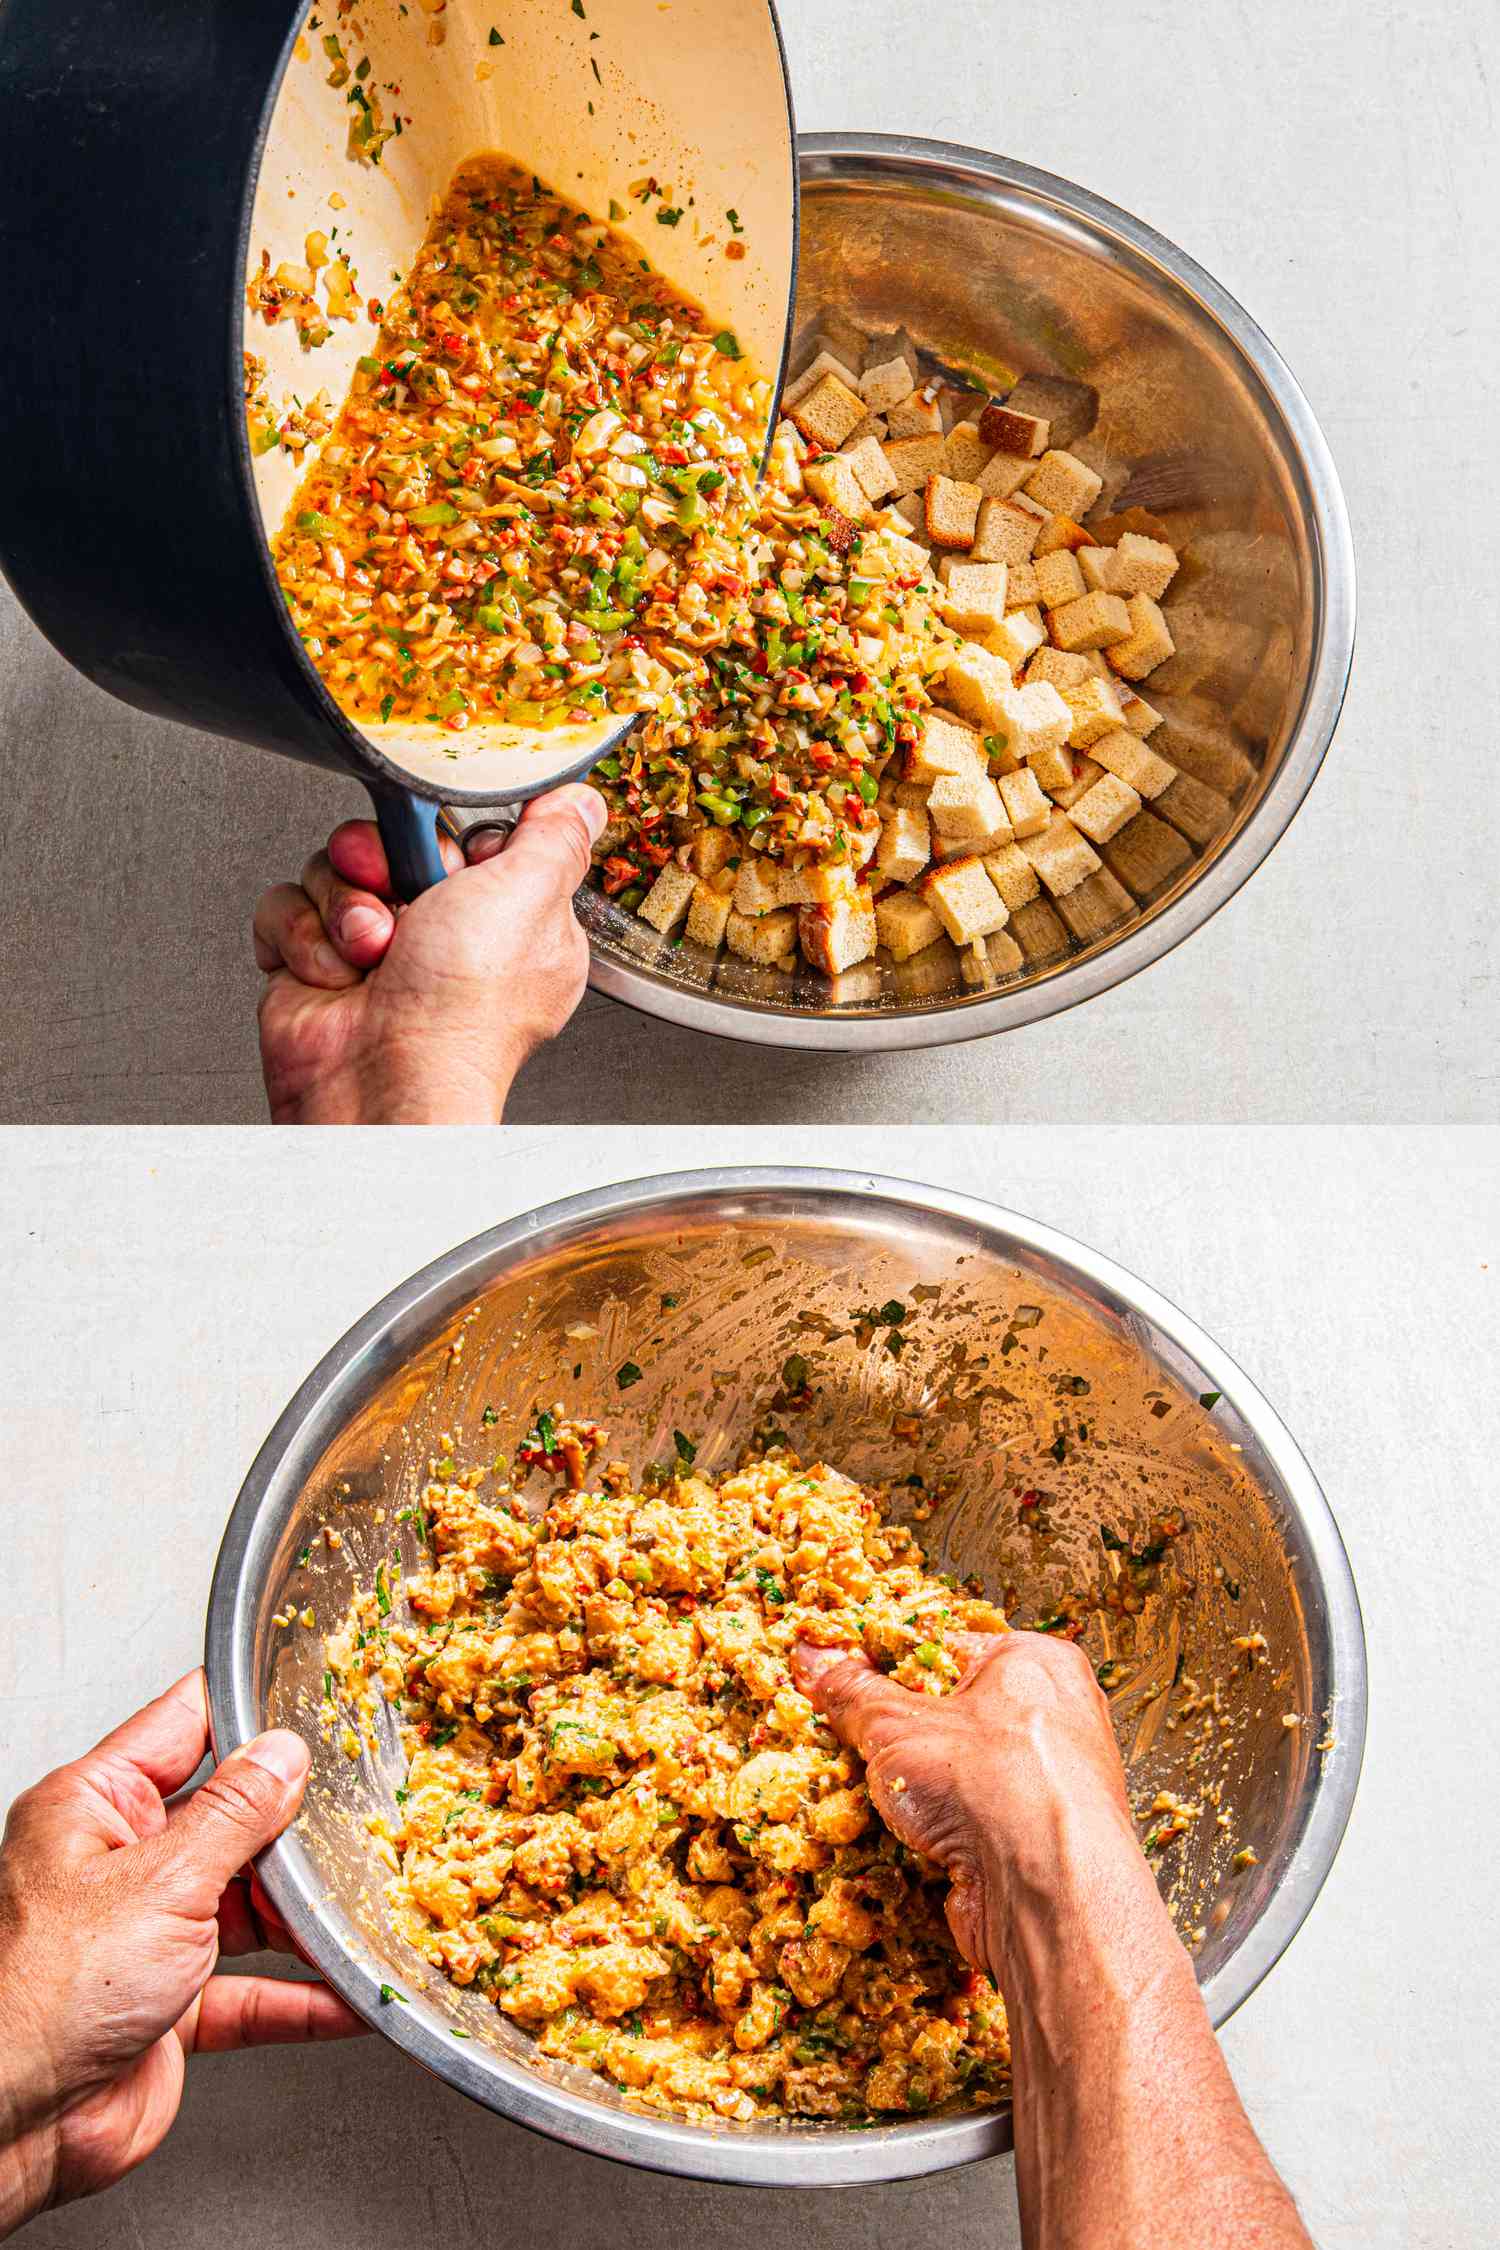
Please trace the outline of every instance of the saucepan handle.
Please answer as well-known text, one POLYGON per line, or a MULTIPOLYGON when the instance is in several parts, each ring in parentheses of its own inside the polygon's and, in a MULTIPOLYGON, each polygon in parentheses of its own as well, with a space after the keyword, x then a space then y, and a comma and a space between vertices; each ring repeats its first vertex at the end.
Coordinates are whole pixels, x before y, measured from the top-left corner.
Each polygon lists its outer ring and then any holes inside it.
POLYGON ((380 834, 386 850, 394 893, 401 902, 411 902, 443 880, 446 871, 439 851, 437 835, 438 806, 403 789, 370 786, 380 834))

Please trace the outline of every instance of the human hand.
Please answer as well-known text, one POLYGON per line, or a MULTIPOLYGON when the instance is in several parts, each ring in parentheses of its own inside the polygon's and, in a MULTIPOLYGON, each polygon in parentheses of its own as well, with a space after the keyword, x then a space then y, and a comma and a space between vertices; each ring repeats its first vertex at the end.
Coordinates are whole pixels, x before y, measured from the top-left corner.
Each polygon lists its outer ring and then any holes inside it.
POLYGON ((245 1867, 297 1814, 310 1762, 306 1745, 287 1731, 265 1734, 223 1762, 188 1801, 169 1809, 164 1800, 191 1778, 209 1747, 204 1676, 195 1672, 130 1719, 90 1752, 26 1790, 11 1808, 0 1853, 0 2237, 43 2207, 105 2189, 157 2148, 178 2113, 187 2055, 271 2043, 340 2038, 365 2028, 334 1994, 317 1982, 212 1975, 219 1955, 292 1947, 245 1867))
POLYGON ((303 870, 300 885, 281 884, 262 895, 254 917, 255 959, 268 978, 260 1005, 261 1053, 272 1117, 278 1123, 499 1123, 513 1078, 533 1049, 562 1030, 586 988, 588 948, 571 904, 608 813, 597 790, 573 784, 528 804, 513 833, 482 829, 468 839, 468 859, 450 839, 440 840, 449 877, 409 906, 393 909, 385 852, 373 822, 346 822, 303 870))
POLYGON ((966 1663, 958 1686, 945 1696, 915 1694, 878 1672, 862 1654, 801 1644, 792 1654, 795 1680, 837 1732, 865 1760, 867 1785, 878 1815, 900 1840, 942 1866, 952 1881, 946 1914, 964 1958, 1004 1985, 1019 1899, 1055 1886, 1068 1859, 1110 1860, 1154 1890, 1131 1821, 1122 1766, 1103 1694, 1081 1649, 1034 1632, 959 1635, 953 1644, 966 1663))

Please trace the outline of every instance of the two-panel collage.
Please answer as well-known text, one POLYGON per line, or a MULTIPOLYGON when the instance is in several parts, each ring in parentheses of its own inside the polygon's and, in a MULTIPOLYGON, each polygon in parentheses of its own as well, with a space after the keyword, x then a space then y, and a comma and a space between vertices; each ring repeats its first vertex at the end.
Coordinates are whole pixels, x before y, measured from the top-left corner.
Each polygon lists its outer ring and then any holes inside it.
POLYGON ((40 2250, 675 2250, 1308 2250, 1486 2250, 1500 2240, 1493 1552, 1500 1007, 1495 726, 1500 21, 1488 0, 1149 0, 1056 13, 932 0, 0 0, 0 755, 0 1173, 5 1401, 0 1420, 0 2231, 40 2250))

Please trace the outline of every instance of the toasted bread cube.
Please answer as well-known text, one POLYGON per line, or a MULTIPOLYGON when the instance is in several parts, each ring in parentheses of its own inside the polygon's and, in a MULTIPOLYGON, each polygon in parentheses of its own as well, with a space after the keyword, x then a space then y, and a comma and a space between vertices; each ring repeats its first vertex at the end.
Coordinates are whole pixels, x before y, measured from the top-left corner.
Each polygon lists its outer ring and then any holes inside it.
POLYGON ((933 944, 943 933, 938 915, 917 890, 900 890, 878 900, 874 909, 879 941, 899 964, 933 944))
POLYGON ((1099 395, 1095 387, 1068 377, 1026 374, 1009 394, 1006 403, 1011 411, 1044 418, 1049 424, 1049 443, 1056 447, 1069 448, 1091 431, 1098 417, 1099 395))
POLYGON ((868 500, 875 503, 895 493, 897 480, 879 439, 872 434, 847 446, 839 457, 852 469, 868 500))
POLYGON ((944 434, 942 413, 935 389, 928 384, 888 409, 886 416, 890 438, 894 440, 915 436, 944 434))
MULTIPOLYGON (((1038 537, 1035 553, 1039 557, 1064 550, 1075 553, 1092 544, 1092 535, 1070 517, 1062 514, 1049 514, 1046 518, 1038 537)), ((1023 492, 1017 499, 1024 501, 1028 496, 1023 492)))
POLYGON ((829 975, 839 974, 874 954, 878 942, 874 906, 867 892, 854 892, 828 904, 807 905, 798 910, 798 931, 802 952, 813 965, 829 975))
POLYGON ((1008 688, 1002 700, 1002 724, 1008 738, 1008 746, 1019 759, 1028 760, 1047 750, 1060 749, 1067 743, 1072 719, 1069 708, 1057 690, 1047 682, 1029 682, 1021 687, 1008 688))
POLYGON ((1155 799, 1174 779, 1176 769, 1127 729, 1119 728, 1096 740, 1091 746, 1091 755, 1104 770, 1116 776, 1144 799, 1155 799))
POLYGON ((1080 884, 1058 898, 1057 911, 1079 943, 1086 944, 1116 929, 1133 915, 1135 902, 1107 868, 1102 867, 1080 884))
POLYGON ((1007 593, 1007 607, 1017 610, 1038 606, 1039 591, 1033 562, 1021 562, 1008 566, 1007 593))
POLYGON ((1037 613, 1030 609, 1015 608, 1009 611, 984 635, 984 646, 1000 658, 1013 672, 1017 671, 1045 641, 1045 633, 1037 613))
POLYGON ((730 915, 733 910, 731 895, 715 890, 708 882, 700 880, 696 883, 688 913, 686 932, 689 939, 717 951, 722 944, 730 915))
MULTIPOLYGON (((780 879, 778 905, 802 906, 811 904, 830 905, 841 899, 853 896, 856 889, 856 869, 849 858, 833 861, 812 861, 800 869, 783 869, 780 879)), ((878 842, 878 830, 871 833, 871 846, 878 842)))
POLYGON ((977 485, 957 481, 940 472, 928 481, 925 498, 925 523, 928 536, 937 546, 947 549, 967 549, 974 539, 981 498, 977 485))
POLYGON ((867 404, 857 391, 835 374, 827 373, 789 409, 790 417, 809 444, 826 451, 835 451, 853 433, 868 411, 867 404))
POLYGON ((1057 691, 1067 705, 1070 713, 1069 744, 1076 749, 1086 749, 1103 736, 1123 727, 1123 713, 1117 692, 1111 680, 1091 673, 1084 678, 1058 687, 1057 691))
POLYGON ((1021 840, 1021 846, 1049 893, 1055 897, 1066 895, 1102 865, 1098 855, 1066 814, 1049 807, 1050 816, 1042 831, 1021 840))
POLYGON ((1008 919, 1008 910, 977 857, 964 857, 929 872, 922 880, 921 891, 924 900, 934 910, 951 940, 958 945, 966 945, 1003 927, 1008 919))
POLYGON ((1117 559, 1116 552, 1113 548, 1088 545, 1076 550, 1076 559, 1086 590, 1123 593, 1127 591, 1116 580, 1117 559))
POLYGON ((1039 896, 1018 911, 1012 920, 1010 931, 1030 966, 1040 966, 1068 953, 1071 949, 1069 934, 1050 902, 1039 896))
POLYGON ((901 406, 912 394, 916 387, 914 371, 904 356, 897 354, 881 358, 878 363, 866 367, 858 379, 858 387, 868 406, 875 412, 886 413, 901 406))
POLYGON ((959 423, 966 421, 976 424, 980 413, 987 400, 987 394, 981 391, 946 383, 939 386, 939 401, 943 414, 945 431, 951 432, 959 423))
POLYGON ((959 421, 946 436, 945 474, 956 481, 975 483, 989 459, 993 449, 983 438, 974 422, 959 421))
POLYGON ((1177 573, 1179 557, 1167 543, 1132 532, 1123 535, 1117 545, 1113 590, 1125 595, 1143 594, 1159 602, 1177 573))
POLYGON ((1034 459, 1046 452, 1049 441, 1049 423, 1045 420, 991 400, 982 410, 979 423, 980 432, 992 447, 1011 455, 1034 459))
POLYGON ((898 515, 908 527, 908 535, 925 542, 925 495, 919 490, 897 496, 892 503, 892 512, 898 515))
POLYGON ((1009 910, 1013 913, 1039 895, 1040 885, 1036 872, 1018 845, 1013 841, 983 856, 983 864, 989 877, 1009 910))
POLYGON ((785 906, 757 918, 732 910, 726 922, 725 936, 729 950, 745 960, 766 965, 777 964, 795 959, 798 930, 798 909, 785 906))
POLYGON ((1251 782, 1255 773, 1255 763, 1235 731, 1210 704, 1182 702, 1177 705, 1157 744, 1158 754, 1182 772, 1189 773, 1232 799, 1251 782))
POLYGON ((1097 676, 1095 668, 1087 656, 1047 646, 1040 649, 1028 664, 1026 676, 1028 682, 1047 681, 1066 697, 1068 691, 1081 685, 1090 678, 1097 676))
POLYGON ((1031 457, 1000 451, 992 454, 976 479, 986 497, 1004 500, 1013 497, 1035 467, 1031 457))
POLYGON ((1232 814, 1230 803, 1221 793, 1192 776, 1179 772, 1154 801, 1154 810, 1200 848, 1214 840, 1229 824, 1232 814))
POLYGON ((1109 840, 1141 809, 1141 798, 1131 786, 1107 770, 1095 785, 1071 806, 1073 825, 1096 845, 1109 840))
POLYGON ((984 860, 1013 843, 1014 833, 1008 820, 1003 815, 1003 802, 1001 817, 997 826, 983 834, 964 840, 934 837, 934 862, 966 856, 984 860))
POLYGON ((935 687, 954 710, 984 733, 1007 732, 1006 698, 1011 692, 1011 672, 1003 659, 975 643, 967 643, 955 653, 935 687))
POLYGON ((855 469, 848 456, 829 454, 809 462, 804 472, 807 489, 822 506, 834 509, 856 523, 866 522, 871 514, 870 501, 855 469))
POLYGON ((1001 930, 964 948, 960 956, 960 971, 965 983, 976 989, 989 989, 1002 978, 1016 973, 1025 965, 1020 949, 1006 931, 1001 930))
POLYGON ((904 768, 906 782, 931 785, 944 776, 981 776, 987 771, 986 756, 980 732, 941 711, 930 710, 923 714, 918 742, 906 752, 904 768))
POLYGON ((1163 723, 1163 714, 1125 684, 1118 687, 1126 729, 1144 739, 1163 723))
POLYGON ((897 479, 897 495, 905 495, 920 486, 925 488, 933 477, 941 472, 946 455, 946 439, 940 435, 933 434, 888 441, 884 448, 887 460, 897 479))
POLYGON ((1055 800, 1059 792, 1070 787, 1073 777, 1073 755, 1067 747, 1049 745, 1029 755, 1026 764, 1044 791, 1055 800))
POLYGON ((1071 453, 1057 449, 1047 450, 1025 483, 1024 491, 1050 512, 1079 522, 1093 505, 1103 488, 1103 478, 1071 453))
POLYGON ((997 786, 1016 842, 1035 836, 1045 829, 1051 809, 1034 774, 1029 767, 1022 767, 1015 772, 1000 776, 997 786))
POLYGON ((972 776, 942 776, 932 786, 927 809, 932 827, 948 842, 960 842, 970 846, 978 839, 988 838, 1007 824, 1007 817, 995 783, 986 775, 977 778, 972 776))
MULTIPOLYGON (((929 862, 931 855, 929 822, 925 809, 908 809, 896 806, 884 818, 874 861, 879 874, 898 884, 908 884, 929 862)), ((940 776, 934 787, 954 777, 940 776)))
POLYGON ((662 869, 638 910, 639 916, 664 934, 670 934, 685 919, 698 880, 694 872, 669 861, 662 869))
POLYGON ((788 385, 782 396, 781 407, 783 415, 789 415, 793 405, 810 393, 825 376, 833 375, 851 391, 856 389, 859 381, 857 373, 831 350, 821 348, 807 368, 788 385))
POLYGON ((1071 750, 1068 754, 1072 765, 1071 777, 1064 786, 1047 790, 1054 804, 1067 812, 1086 793, 1101 776, 1105 769, 1087 755, 1071 750))
POLYGON ((1097 592, 1084 595, 1052 613, 1051 630, 1057 645, 1070 653, 1102 648, 1112 648, 1129 643, 1131 636, 1131 617, 1124 600, 1119 596, 1097 592))
MULTIPOLYGON (((1108 660, 1114 670, 1131 681, 1143 679, 1174 654, 1175 645, 1162 612, 1151 597, 1138 594, 1130 597, 1127 605, 1129 633, 1122 639, 1108 645, 1108 660)), ((1091 599, 1113 600, 1118 597, 1104 596, 1091 599)))
POLYGON ((1019 507, 1013 499, 983 498, 980 505, 972 542, 972 559, 976 561, 1004 561, 1008 566, 1025 562, 1032 556, 1042 519, 1032 511, 1019 507))
POLYGON ((1190 845, 1174 828, 1144 810, 1102 848, 1109 869, 1142 901, 1151 899, 1169 884, 1193 858, 1190 845))
POLYGON ((939 605, 944 619, 958 631, 965 634, 979 634, 999 625, 1005 614, 1007 591, 1007 567, 1002 563, 978 564, 966 561, 952 564, 946 575, 946 586, 939 605))
POLYGON ((693 838, 690 848, 690 858, 695 873, 705 880, 716 876, 736 853, 739 847, 731 831, 725 828, 710 827, 701 831, 693 838))
POLYGON ((1046 609, 1057 610, 1079 598, 1087 591, 1081 570, 1072 552, 1065 547, 1037 557, 1033 563, 1039 601, 1046 609))
POLYGON ((788 903, 788 889, 792 874, 779 863, 761 854, 747 853, 738 871, 733 893, 733 904, 737 915, 748 918, 767 915, 788 903))

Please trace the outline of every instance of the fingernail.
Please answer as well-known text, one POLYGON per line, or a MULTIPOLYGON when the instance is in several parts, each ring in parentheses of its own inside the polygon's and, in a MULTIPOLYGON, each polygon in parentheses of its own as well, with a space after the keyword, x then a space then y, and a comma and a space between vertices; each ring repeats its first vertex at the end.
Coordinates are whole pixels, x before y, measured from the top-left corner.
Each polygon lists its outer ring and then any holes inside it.
POLYGON ((477 864, 491 859, 504 849, 510 832, 503 827, 481 826, 469 831, 464 838, 464 849, 466 857, 470 864, 477 864))
POLYGON ((378 910, 369 906, 354 906, 345 910, 339 919, 338 934, 345 944, 355 944, 375 939, 384 932, 385 922, 378 910))
POLYGON ((313 960, 316 967, 321 973, 338 981, 345 975, 346 965, 332 946, 325 941, 319 941, 314 948, 313 960))
POLYGON ((300 1737, 286 1730, 274 1730, 259 1736, 246 1747, 244 1754, 247 1759, 274 1775, 281 1782, 288 1785, 302 1780, 310 1762, 309 1750, 300 1737))

